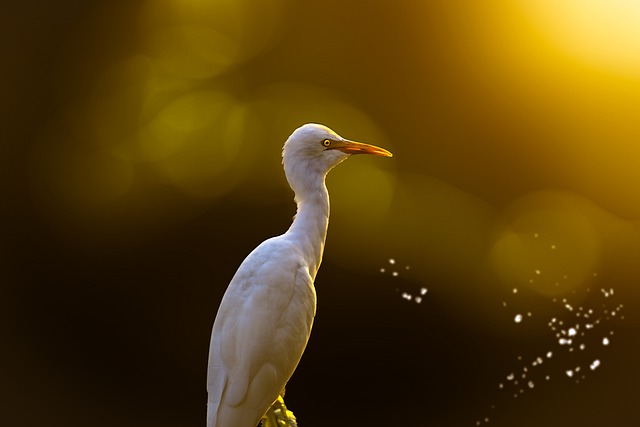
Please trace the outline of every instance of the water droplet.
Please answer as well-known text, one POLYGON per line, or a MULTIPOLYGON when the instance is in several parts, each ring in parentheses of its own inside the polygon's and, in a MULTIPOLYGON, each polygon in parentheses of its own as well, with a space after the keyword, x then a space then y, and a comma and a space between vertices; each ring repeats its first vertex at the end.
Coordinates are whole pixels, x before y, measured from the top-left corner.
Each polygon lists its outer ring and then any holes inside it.
POLYGON ((591 363, 590 368, 591 370, 595 370, 596 368, 600 366, 600 361, 597 359, 591 363))
POLYGON ((603 337, 602 344, 606 346, 609 345, 610 342, 608 338, 606 336, 604 339, 603 337))
POLYGON ((567 369, 566 374, 569 377, 573 377, 573 373, 574 374, 572 370, 568 370, 567 369))
POLYGON ((420 293, 421 295, 425 295, 428 291, 428 289, 423 287, 423 288, 420 289, 420 293))
POLYGON ((422 299, 420 296, 415 296, 417 297, 414 297, 415 302, 419 304, 421 303, 422 299))
POLYGON ((380 273, 384 273, 386 271, 385 268, 380 268, 380 273))
POLYGON ((514 319, 514 320, 516 323, 520 323, 522 320, 522 316, 521 314, 517 314, 514 319))
POLYGON ((569 336, 575 336, 577 332, 575 328, 569 328, 568 333, 569 336))
POLYGON ((389 260, 389 264, 394 265, 395 263, 395 259, 391 258, 389 260))
POLYGON ((534 388, 534 383, 533 381, 529 381, 528 384, 529 388, 534 388))
POLYGON ((396 271, 392 272, 392 276, 395 277, 399 276, 398 275, 398 273, 399 272, 396 271))
POLYGON ((518 289, 517 288, 513 288, 513 291, 512 291, 515 295, 518 291, 518 289))

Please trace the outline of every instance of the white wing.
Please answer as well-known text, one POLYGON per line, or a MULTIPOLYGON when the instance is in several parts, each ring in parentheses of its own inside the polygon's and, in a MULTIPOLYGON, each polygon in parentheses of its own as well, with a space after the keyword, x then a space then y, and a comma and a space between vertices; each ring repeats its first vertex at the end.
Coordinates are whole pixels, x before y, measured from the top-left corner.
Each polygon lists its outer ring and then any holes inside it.
POLYGON ((298 250, 284 239, 274 238, 264 242, 245 259, 232 280, 222 300, 213 328, 209 356, 208 383, 208 427, 255 427, 264 413, 276 399, 297 366, 308 340, 315 312, 316 298, 312 279, 303 258, 298 250))

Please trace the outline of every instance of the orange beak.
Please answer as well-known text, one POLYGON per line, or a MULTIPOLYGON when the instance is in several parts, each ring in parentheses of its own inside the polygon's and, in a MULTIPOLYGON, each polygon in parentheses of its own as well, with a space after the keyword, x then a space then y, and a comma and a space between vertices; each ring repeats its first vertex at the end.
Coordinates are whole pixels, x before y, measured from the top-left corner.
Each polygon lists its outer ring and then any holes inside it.
POLYGON ((369 154, 386 157, 391 157, 394 155, 392 153, 382 148, 376 146, 353 141, 347 140, 340 140, 334 142, 330 148, 331 149, 336 149, 345 153, 353 155, 354 154, 369 154))

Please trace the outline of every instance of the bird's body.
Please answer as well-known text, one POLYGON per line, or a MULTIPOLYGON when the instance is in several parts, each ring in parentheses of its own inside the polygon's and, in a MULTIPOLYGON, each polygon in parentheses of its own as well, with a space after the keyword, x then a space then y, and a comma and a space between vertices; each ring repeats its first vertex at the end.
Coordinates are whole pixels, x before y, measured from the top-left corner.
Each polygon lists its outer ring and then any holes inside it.
POLYGON ((313 283, 322 259, 329 217, 329 198, 324 179, 328 171, 351 154, 364 153, 391 156, 386 150, 345 140, 323 125, 307 124, 297 129, 286 142, 283 151, 283 162, 288 182, 295 193, 298 209, 292 225, 285 234, 266 240, 250 253, 240 266, 230 283, 221 303, 214 323, 210 345, 207 387, 208 395, 207 427, 255 427, 268 408, 277 398, 296 368, 308 341, 316 309, 316 295, 313 283))

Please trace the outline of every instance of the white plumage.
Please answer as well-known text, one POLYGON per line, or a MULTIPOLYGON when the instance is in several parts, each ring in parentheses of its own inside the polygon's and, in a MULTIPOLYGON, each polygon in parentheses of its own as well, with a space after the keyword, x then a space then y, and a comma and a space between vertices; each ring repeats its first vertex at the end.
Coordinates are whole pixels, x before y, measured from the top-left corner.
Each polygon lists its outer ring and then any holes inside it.
POLYGON ((364 153, 391 157, 391 153, 378 147, 346 140, 325 126, 314 124, 307 124, 295 130, 285 143, 283 150, 283 164, 288 182, 294 192, 298 209, 292 225, 285 234, 266 240, 250 253, 242 263, 231 281, 221 302, 213 327, 209 353, 207 388, 208 394, 207 427, 254 427, 278 396, 293 373, 307 344, 316 310, 316 296, 313 282, 321 262, 329 217, 329 199, 324 178, 330 169, 352 154, 364 153))

